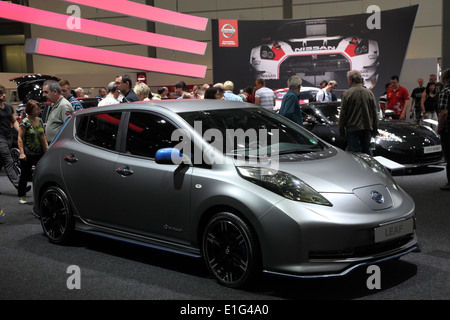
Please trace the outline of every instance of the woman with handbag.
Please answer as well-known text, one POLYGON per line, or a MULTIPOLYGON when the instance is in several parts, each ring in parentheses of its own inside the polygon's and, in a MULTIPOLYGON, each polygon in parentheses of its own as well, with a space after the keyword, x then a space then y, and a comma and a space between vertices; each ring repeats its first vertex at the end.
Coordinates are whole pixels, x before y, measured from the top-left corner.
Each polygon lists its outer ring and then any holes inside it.
POLYGON ((26 104, 25 112, 28 115, 22 119, 19 126, 18 141, 18 145, 20 152, 20 156, 19 156, 21 172, 18 189, 19 203, 23 204, 27 203, 26 198, 26 189, 27 181, 31 180, 32 171, 32 167, 36 165, 48 148, 47 140, 45 136, 43 123, 40 117, 38 117, 41 111, 40 103, 34 100, 29 100, 26 104))

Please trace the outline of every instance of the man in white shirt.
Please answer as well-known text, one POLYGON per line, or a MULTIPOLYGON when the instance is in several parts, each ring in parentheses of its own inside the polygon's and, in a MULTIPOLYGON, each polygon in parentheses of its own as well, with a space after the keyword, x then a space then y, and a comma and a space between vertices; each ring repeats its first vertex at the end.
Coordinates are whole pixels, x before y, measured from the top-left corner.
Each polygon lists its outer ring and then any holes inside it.
POLYGON ((333 97, 333 92, 337 87, 337 83, 335 80, 331 80, 326 87, 322 89, 317 93, 316 97, 316 101, 319 102, 333 101, 335 100, 333 97))
POLYGON ((255 84, 256 84, 255 100, 255 104, 260 106, 268 110, 273 111, 273 107, 275 106, 276 97, 274 92, 269 87, 268 89, 265 85, 265 80, 261 78, 256 80, 255 84))
POLYGON ((108 93, 106 97, 99 102, 98 106, 104 106, 114 104, 118 104, 121 102, 117 99, 119 99, 119 95, 120 95, 115 84, 115 82, 110 82, 108 86, 108 93))

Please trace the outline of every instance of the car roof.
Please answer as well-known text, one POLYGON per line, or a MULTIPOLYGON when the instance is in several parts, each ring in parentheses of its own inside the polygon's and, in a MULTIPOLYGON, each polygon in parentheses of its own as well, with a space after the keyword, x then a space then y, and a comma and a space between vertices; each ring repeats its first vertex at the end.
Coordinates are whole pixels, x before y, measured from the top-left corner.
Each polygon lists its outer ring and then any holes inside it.
POLYGON ((120 111, 124 111, 136 109, 148 109, 149 110, 157 108, 163 108, 175 113, 199 111, 203 111, 227 109, 233 109, 254 108, 257 106, 248 103, 231 101, 207 99, 175 99, 177 100, 168 99, 166 100, 157 100, 128 103, 124 103, 113 105, 109 105, 96 108, 91 108, 87 110, 100 110, 111 111, 120 107, 120 111))

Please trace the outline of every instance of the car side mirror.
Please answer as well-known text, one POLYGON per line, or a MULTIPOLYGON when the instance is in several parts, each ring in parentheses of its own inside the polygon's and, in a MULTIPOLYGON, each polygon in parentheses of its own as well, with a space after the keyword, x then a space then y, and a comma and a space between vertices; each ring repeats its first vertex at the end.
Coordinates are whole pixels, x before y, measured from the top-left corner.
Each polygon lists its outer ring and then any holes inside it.
POLYGON ((189 157, 181 153, 181 151, 175 148, 164 148, 158 150, 155 157, 155 162, 158 164, 174 164, 178 165, 185 164, 189 165, 191 162, 189 157))

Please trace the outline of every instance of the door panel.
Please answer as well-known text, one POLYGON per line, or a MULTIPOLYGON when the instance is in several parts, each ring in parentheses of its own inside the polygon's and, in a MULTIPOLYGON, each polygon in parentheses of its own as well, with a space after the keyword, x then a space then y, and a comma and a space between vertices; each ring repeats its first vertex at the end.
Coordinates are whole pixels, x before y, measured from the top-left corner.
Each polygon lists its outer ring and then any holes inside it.
POLYGON ((69 141, 61 151, 61 169, 65 184, 65 188, 73 202, 77 211, 82 218, 90 222, 101 223, 111 223, 114 210, 113 192, 114 165, 119 153, 115 150, 118 130, 121 117, 121 113, 116 112, 111 114, 103 114, 89 115, 77 118, 76 129, 76 137, 69 141))
POLYGON ((116 172, 114 176, 114 197, 117 212, 116 223, 132 231, 162 239, 181 240, 187 240, 189 235, 189 224, 192 168, 185 165, 176 165, 156 164, 154 158, 158 149, 176 146, 180 142, 171 140, 172 132, 177 129, 170 121, 152 113, 140 112, 131 112, 127 129, 126 148, 125 153, 120 155, 115 164, 116 172))

